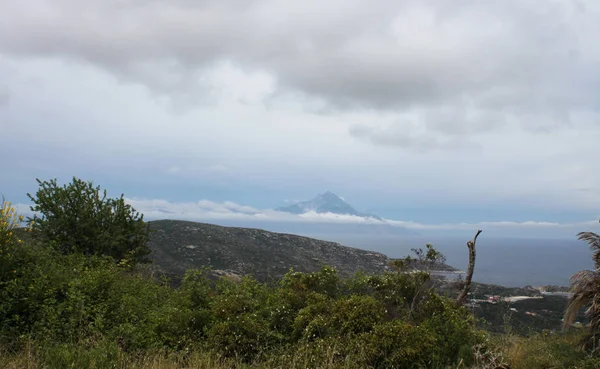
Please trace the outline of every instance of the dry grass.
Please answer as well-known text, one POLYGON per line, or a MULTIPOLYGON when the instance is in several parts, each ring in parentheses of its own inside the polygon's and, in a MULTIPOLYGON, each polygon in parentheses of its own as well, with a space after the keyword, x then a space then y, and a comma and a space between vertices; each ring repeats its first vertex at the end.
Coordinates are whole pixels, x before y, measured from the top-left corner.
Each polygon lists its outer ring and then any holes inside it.
POLYGON ((243 364, 232 361, 225 361, 203 352, 195 352, 186 356, 159 352, 149 353, 142 355, 130 355, 120 352, 114 357, 108 357, 100 351, 77 350, 70 347, 56 347, 49 349, 39 349, 28 343, 22 350, 16 353, 12 353, 5 351, 0 352, 0 368, 13 369, 72 368, 81 368, 100 369, 109 368, 132 369, 136 368, 153 369, 216 369, 245 368, 243 364))
POLYGON ((81 368, 101 369, 108 368, 131 369, 249 369, 265 368, 280 369, 305 368, 326 369, 359 369, 356 363, 348 361, 344 363, 335 363, 333 351, 324 353, 323 357, 318 358, 300 353, 275 355, 265 357, 254 363, 245 363, 239 360, 231 359, 223 359, 209 352, 199 350, 185 354, 162 351, 150 352, 139 354, 129 354, 119 351, 111 352, 102 348, 88 349, 62 345, 51 347, 37 347, 28 341, 20 351, 11 353, 0 348, 0 368, 12 369, 81 368))

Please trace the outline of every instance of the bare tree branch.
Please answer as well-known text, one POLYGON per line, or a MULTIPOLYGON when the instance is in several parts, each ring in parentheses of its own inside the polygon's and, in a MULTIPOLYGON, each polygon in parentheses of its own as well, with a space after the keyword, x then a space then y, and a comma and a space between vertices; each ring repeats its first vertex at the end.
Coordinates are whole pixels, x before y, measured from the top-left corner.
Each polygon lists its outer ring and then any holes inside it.
POLYGON ((472 240, 467 242, 469 253, 469 264, 464 286, 456 301, 458 305, 463 305, 465 302, 471 286, 472 278, 474 271, 475 262, 476 256, 476 250, 475 248, 477 239, 482 230, 478 230, 476 234, 472 240))

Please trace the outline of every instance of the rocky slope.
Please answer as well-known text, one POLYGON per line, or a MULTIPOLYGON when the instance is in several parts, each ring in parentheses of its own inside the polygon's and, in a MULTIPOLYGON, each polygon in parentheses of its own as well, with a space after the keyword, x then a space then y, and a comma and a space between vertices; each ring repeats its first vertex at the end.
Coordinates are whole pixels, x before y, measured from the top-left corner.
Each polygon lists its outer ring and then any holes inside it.
POLYGON ((382 254, 348 247, 335 243, 294 235, 268 232, 260 229, 225 227, 209 224, 184 221, 162 220, 149 222, 152 232, 149 244, 152 250, 151 257, 154 261, 154 268, 169 275, 182 275, 187 269, 208 266, 219 274, 240 275, 251 274, 260 280, 278 279, 292 268, 297 271, 307 272, 316 271, 324 265, 335 267, 342 275, 347 276, 361 270, 367 273, 380 273, 386 269, 390 259, 382 254))

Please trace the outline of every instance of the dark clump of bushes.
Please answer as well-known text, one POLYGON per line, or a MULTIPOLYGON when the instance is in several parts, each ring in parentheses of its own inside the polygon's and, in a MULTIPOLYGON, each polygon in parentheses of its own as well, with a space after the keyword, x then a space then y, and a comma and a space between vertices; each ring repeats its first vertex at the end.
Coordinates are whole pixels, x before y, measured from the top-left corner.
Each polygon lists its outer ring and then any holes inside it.
POLYGON ((430 290, 424 291, 419 304, 411 308, 404 297, 414 291, 407 280, 415 277, 412 273, 392 272, 377 276, 358 275, 352 280, 339 279, 335 270, 326 267, 315 273, 289 272, 278 285, 268 286, 248 277, 236 282, 228 280, 210 281, 205 270, 188 271, 179 287, 173 288, 148 274, 145 267, 126 267, 118 265, 112 258, 79 254, 65 254, 36 243, 22 243, 10 247, 10 252, 0 254, 0 339, 3 347, 18 350, 20 345, 32 341, 44 347, 67 345, 94 348, 104 344, 108 356, 117 351, 133 353, 151 350, 168 350, 181 353, 205 350, 246 363, 272 359, 272 355, 296 355, 300 352, 316 365, 327 359, 342 363, 350 361, 361 367, 429 367, 455 363, 469 358, 460 356, 463 346, 472 347, 484 338, 474 327, 472 316, 463 308, 430 290), (400 298, 390 301, 380 289, 382 285, 400 298))

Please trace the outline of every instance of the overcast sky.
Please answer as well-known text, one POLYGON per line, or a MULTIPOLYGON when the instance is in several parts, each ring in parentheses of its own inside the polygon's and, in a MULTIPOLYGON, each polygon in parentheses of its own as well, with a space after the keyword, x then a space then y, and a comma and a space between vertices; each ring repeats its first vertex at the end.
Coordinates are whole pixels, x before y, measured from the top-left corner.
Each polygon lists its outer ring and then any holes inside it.
POLYGON ((115 195, 124 194, 141 205, 159 201, 175 211, 205 199, 219 207, 228 202, 254 209, 269 209, 297 200, 305 200, 328 190, 339 194, 359 210, 372 212, 388 219, 425 224, 495 222, 535 222, 570 223, 593 222, 600 213, 600 109, 600 2, 592 0, 489 0, 372 0, 292 1, 270 0, 0 0, 0 192, 13 202, 27 203, 26 193, 36 190, 35 178, 69 180, 73 175, 98 183, 115 195))

